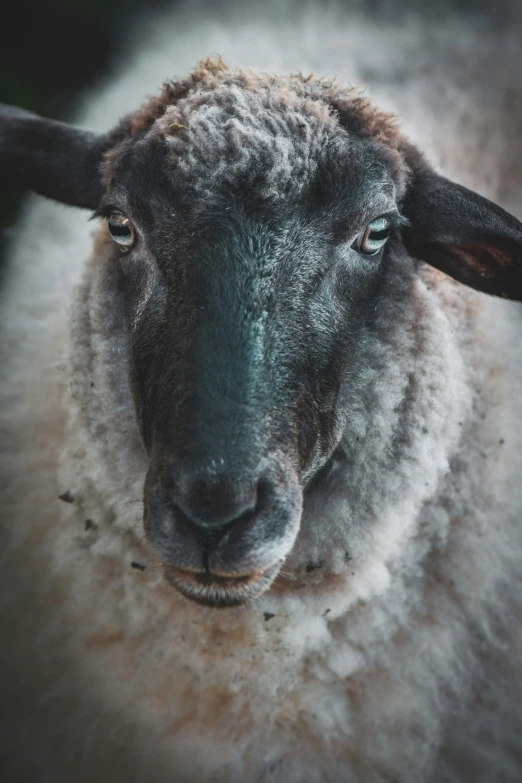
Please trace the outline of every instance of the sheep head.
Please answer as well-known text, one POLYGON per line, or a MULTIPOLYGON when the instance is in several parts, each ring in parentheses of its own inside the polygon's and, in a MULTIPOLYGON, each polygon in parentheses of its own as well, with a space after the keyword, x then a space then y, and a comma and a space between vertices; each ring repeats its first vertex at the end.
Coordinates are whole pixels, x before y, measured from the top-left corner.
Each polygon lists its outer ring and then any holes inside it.
POLYGON ((419 154, 399 133, 394 122, 352 91, 318 80, 228 70, 223 63, 205 63, 187 81, 165 86, 163 93, 106 135, 89 134, 7 108, 0 117, 0 153, 17 166, 24 182, 40 193, 74 205, 93 207, 114 238, 113 263, 119 267, 127 311, 132 388, 138 425, 150 463, 144 490, 144 525, 149 540, 162 559, 167 579, 187 597, 214 606, 240 605, 269 588, 299 532, 304 491, 326 473, 348 420, 359 351, 380 304, 390 296, 407 299, 414 268, 412 256, 429 262, 463 282, 488 293, 522 299, 522 225, 496 205, 434 173, 419 154))

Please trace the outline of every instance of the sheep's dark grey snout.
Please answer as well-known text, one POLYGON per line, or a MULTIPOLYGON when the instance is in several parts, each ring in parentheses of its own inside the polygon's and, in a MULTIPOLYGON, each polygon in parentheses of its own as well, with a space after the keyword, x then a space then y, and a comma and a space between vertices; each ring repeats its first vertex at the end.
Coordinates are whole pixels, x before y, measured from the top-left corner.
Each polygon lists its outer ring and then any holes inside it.
POLYGON ((231 594, 235 596, 234 604, 241 603, 268 587, 276 576, 280 566, 292 547, 300 525, 302 502, 302 492, 297 475, 292 466, 281 466, 280 462, 260 471, 250 470, 216 473, 215 470, 176 465, 158 475, 154 469, 150 470, 145 491, 145 528, 149 540, 161 558, 171 582, 187 596, 211 605, 222 605, 225 594, 229 606, 231 594), (239 589, 242 600, 236 598, 239 589))

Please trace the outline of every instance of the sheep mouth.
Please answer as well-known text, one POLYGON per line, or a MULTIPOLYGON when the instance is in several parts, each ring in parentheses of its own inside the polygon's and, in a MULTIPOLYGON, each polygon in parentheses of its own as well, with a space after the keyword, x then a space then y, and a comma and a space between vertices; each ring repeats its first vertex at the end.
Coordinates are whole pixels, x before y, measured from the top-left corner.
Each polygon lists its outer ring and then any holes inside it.
POLYGON ((276 577, 280 567, 280 561, 268 567, 249 574, 225 574, 202 571, 190 570, 168 564, 164 564, 164 571, 167 581, 179 592, 185 597, 200 604, 215 608, 228 608, 246 604, 266 591, 270 586, 276 577))

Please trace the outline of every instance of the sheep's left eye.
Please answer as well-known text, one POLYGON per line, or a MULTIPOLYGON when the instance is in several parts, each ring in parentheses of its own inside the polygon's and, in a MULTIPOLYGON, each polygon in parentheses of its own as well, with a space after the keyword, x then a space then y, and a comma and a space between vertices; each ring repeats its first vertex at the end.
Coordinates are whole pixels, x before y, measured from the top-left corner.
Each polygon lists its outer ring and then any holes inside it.
POLYGON ((384 217, 380 217, 372 221, 358 237, 353 246, 357 251, 367 255, 376 255, 385 244, 390 234, 390 220, 384 217))
POLYGON ((110 235, 119 246, 121 251, 125 252, 133 246, 135 241, 135 234, 134 229, 128 218, 127 218, 120 214, 114 213, 109 216, 107 221, 110 235))

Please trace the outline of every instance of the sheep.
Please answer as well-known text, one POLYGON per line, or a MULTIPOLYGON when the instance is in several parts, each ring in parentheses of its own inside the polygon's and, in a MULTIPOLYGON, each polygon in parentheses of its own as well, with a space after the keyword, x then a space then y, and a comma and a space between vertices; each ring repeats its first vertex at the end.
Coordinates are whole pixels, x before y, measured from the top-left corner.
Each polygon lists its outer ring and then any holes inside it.
POLYGON ((444 21, 423 26, 414 15, 397 25, 391 18, 310 7, 303 17, 270 11, 254 30, 241 15, 202 28, 178 11, 169 17, 168 37, 150 40, 143 50, 157 64, 187 68, 196 46, 227 58, 207 60, 136 110, 137 79, 147 66, 140 58, 77 119, 95 130, 82 131, 7 107, 1 112, 0 149, 11 173, 42 195, 93 211, 101 223, 92 237, 85 213, 34 200, 18 227, 3 295, 2 356, 2 512, 6 526, 2 560, 4 780, 63 781, 450 781, 520 781, 520 525, 520 304, 520 270, 521 224, 477 190, 518 211, 517 98, 504 64, 521 55, 510 30, 500 30, 501 53, 476 20, 454 16, 450 59, 444 21), (375 96, 371 103, 345 82, 365 74, 375 96), (255 41, 265 42, 252 68, 224 63, 250 61, 255 41), (405 40, 417 40, 418 50, 391 61, 405 40), (444 162, 444 177, 418 151, 421 147, 444 162), (389 111, 401 109, 411 142, 389 111), (427 88, 424 64, 439 61, 427 88), (491 117, 479 110, 485 97, 495 103, 491 117), (479 40, 482 62, 466 56, 479 40), (307 75, 319 63, 324 79, 307 75))

